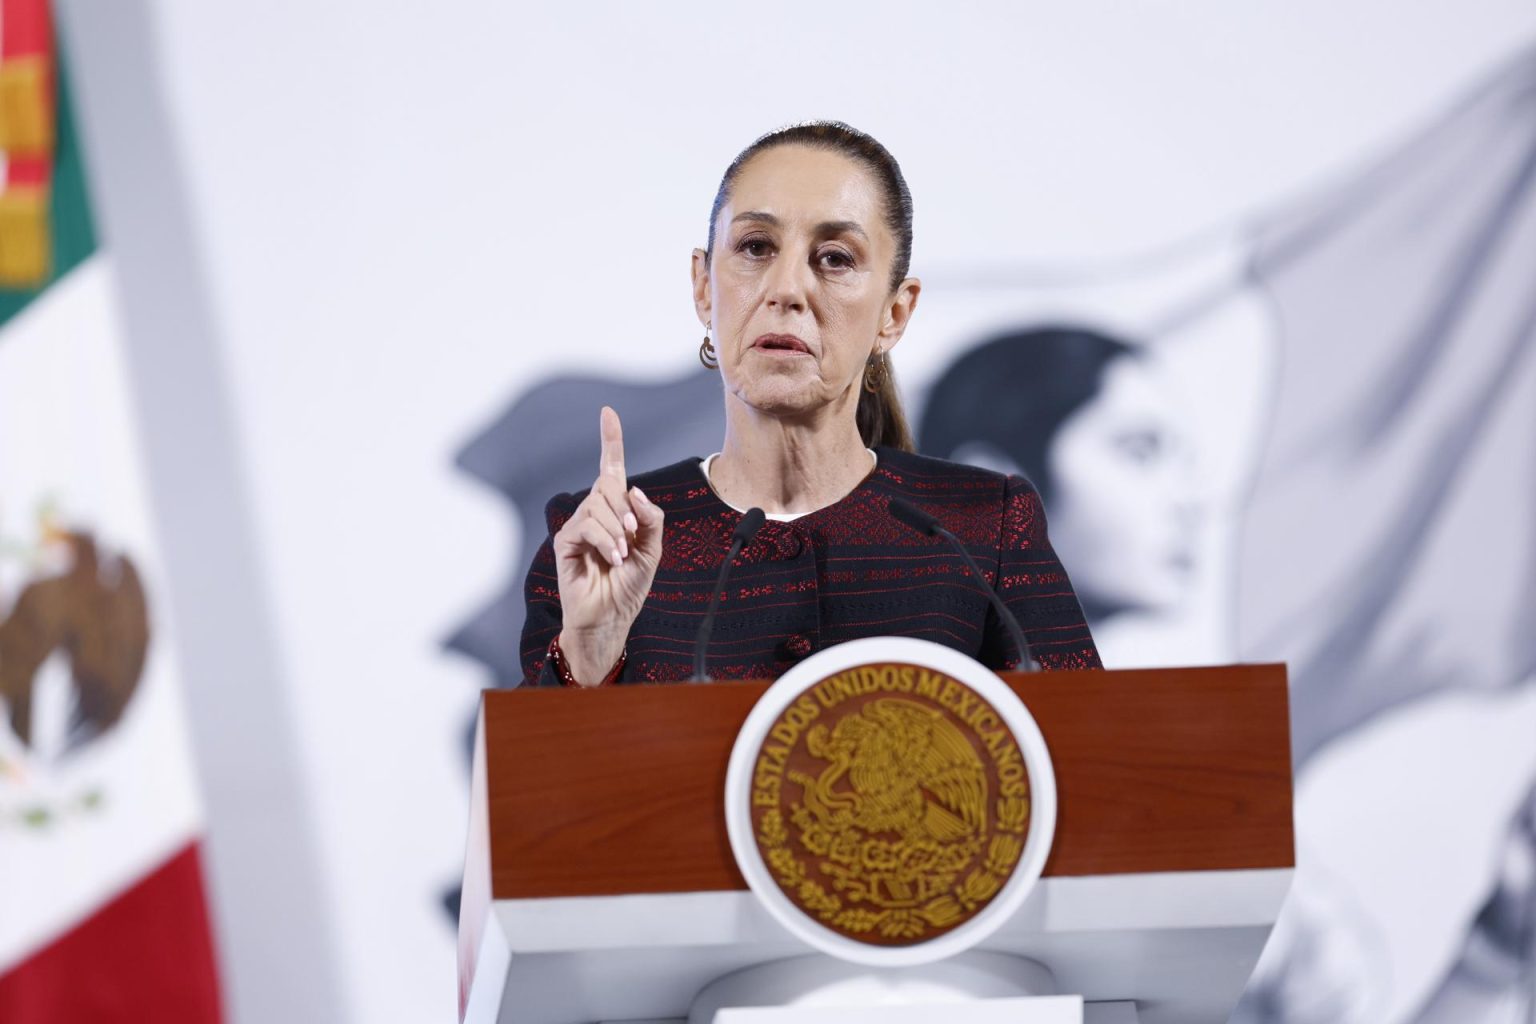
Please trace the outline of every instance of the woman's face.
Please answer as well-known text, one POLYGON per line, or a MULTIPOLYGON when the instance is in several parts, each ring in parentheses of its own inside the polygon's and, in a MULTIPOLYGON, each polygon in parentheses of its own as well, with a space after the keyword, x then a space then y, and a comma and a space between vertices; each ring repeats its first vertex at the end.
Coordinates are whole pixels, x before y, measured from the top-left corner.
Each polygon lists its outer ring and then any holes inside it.
POLYGON ((1185 595, 1195 564, 1195 509, 1190 465, 1170 399, 1149 364, 1141 359, 1121 358, 1106 366, 1098 395, 1062 423, 1047 453, 1047 468, 1053 488, 1049 511, 1051 539, 1086 609, 1095 619, 1126 610, 1167 610, 1185 595))
POLYGON ((708 260, 696 249, 693 268, 695 302, 701 322, 710 324, 727 393, 758 411, 789 419, 811 417, 832 409, 853 416, 866 363, 876 351, 888 351, 899 339, 916 301, 919 283, 908 278, 893 293, 889 282, 897 243, 885 222, 885 210, 876 182, 866 169, 841 154, 795 145, 782 145, 758 153, 741 168, 715 225, 715 250, 708 260))

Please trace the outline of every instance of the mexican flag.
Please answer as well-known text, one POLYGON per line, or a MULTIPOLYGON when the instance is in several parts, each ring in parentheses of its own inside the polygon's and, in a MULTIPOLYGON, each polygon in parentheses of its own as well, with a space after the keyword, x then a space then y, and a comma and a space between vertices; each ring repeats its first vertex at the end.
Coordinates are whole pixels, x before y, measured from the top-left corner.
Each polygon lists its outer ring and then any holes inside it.
POLYGON ((0 0, 0 1021, 11 1024, 154 1021, 209 1024, 222 1018, 212 936, 199 860, 201 819, 174 655, 175 625, 169 614, 133 411, 110 258, 97 247, 63 70, 46 0, 0 0))

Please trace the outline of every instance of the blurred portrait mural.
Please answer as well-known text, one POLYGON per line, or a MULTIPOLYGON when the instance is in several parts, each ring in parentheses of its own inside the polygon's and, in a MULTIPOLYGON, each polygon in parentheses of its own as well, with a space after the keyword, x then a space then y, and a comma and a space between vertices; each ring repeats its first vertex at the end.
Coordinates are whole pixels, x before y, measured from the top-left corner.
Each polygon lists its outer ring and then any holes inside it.
POLYGON ((928 394, 918 432, 919 447, 929 454, 1028 477, 1038 488, 1052 516, 1051 534, 1096 634, 1110 635, 1129 618, 1170 618, 1179 615, 1189 597, 1195 565, 1195 534, 1198 505, 1189 440, 1153 349, 1092 329, 1042 322, 1001 334, 963 352, 943 372, 928 394))
MULTIPOLYGON (((1536 51, 1528 51, 1450 107, 1431 112, 1398 147, 1223 230, 1169 241, 1165 250, 1102 268, 925 268, 922 311, 894 359, 923 452, 1030 477, 1043 495, 1054 540, 1110 667, 1284 660, 1291 671, 1299 865, 1292 897, 1235 1019, 1250 1024, 1536 1021, 1536 51)), ((620 408, 631 465, 655 466, 716 450, 724 423, 717 376, 701 371, 657 384, 589 377, 551 380, 524 393, 456 455, 458 467, 505 497, 522 525, 522 544, 499 592, 448 641, 450 647, 483 663, 501 686, 519 685, 520 580, 544 531, 543 504, 554 492, 587 486, 597 461, 596 409, 605 402, 620 408)))

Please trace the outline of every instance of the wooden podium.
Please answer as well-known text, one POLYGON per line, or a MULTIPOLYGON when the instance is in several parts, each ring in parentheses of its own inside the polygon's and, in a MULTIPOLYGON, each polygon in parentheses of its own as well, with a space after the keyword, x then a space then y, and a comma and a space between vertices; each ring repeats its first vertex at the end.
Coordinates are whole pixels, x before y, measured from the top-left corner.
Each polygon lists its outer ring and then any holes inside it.
MULTIPOLYGON (((771 917, 746 887, 727 842, 723 791, 727 762, 738 731, 768 683, 716 683, 603 689, 486 691, 477 731, 458 952, 461 1020, 475 1024, 581 1024, 624 1021, 683 1021, 700 989, 735 970, 812 952, 771 917)), ((1059 801, 1055 840, 1041 880, 1017 914, 977 948, 1030 958, 1053 971, 1061 991, 1085 997, 1084 1020, 1179 1024, 1225 1023, 1264 945, 1290 884, 1294 864, 1288 707, 1284 666, 1244 665, 1208 668, 1008 674, 1003 677, 1038 722, 1054 763, 1059 801)))

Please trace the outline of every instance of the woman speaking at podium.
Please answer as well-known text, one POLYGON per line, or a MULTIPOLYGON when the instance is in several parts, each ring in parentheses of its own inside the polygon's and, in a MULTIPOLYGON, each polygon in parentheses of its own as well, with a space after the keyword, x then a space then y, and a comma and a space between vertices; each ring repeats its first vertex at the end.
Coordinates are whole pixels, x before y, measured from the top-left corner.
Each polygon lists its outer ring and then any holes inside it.
POLYGON ((909 501, 957 536, 1024 631, 1033 658, 1046 669, 1100 667, 1099 658, 1071 584, 1050 545, 1040 498, 1026 479, 916 455, 890 368, 890 356, 916 309, 921 283, 908 275, 912 242, 912 200, 899 166, 880 142, 839 122, 818 122, 781 129, 754 142, 727 167, 712 206, 707 246, 692 253, 693 304, 706 331, 699 358, 722 377, 727 425, 720 452, 631 477, 624 459, 621 422, 612 408, 600 411, 601 465, 588 492, 553 497, 546 511, 550 531, 528 573, 521 655, 528 684, 585 686, 688 679, 693 673, 696 639, 747 509, 762 509, 767 518, 732 563, 707 652, 709 678, 772 679, 815 650, 866 636, 899 635, 933 640, 1002 670, 1021 660, 1009 632, 955 550, 891 517, 892 499, 909 501))

